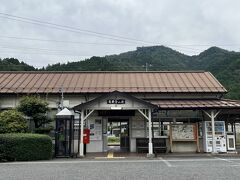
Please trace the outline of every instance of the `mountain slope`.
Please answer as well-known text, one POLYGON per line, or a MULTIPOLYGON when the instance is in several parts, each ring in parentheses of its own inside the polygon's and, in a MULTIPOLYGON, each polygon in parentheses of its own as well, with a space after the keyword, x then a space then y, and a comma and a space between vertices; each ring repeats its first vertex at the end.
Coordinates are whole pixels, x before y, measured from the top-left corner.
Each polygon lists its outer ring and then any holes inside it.
POLYGON ((14 58, 6 58, 4 59, 0 59, 0 71, 34 71, 35 69, 34 67, 27 64, 23 62, 19 62, 19 60, 14 58))
POLYGON ((233 52, 222 49, 216 47, 212 47, 205 51, 194 57, 194 62, 191 67, 190 65, 189 68, 190 68, 198 70, 200 69, 204 70, 209 71, 226 87, 229 92, 226 96, 226 97, 236 99, 240 99, 240 53, 238 52, 233 52))
POLYGON ((188 69, 187 65, 187 61, 189 61, 191 57, 180 53, 169 48, 162 46, 154 46, 150 47, 140 47, 135 51, 131 51, 117 55, 113 55, 102 57, 93 57, 89 59, 82 61, 75 62, 71 62, 64 64, 59 64, 49 65, 43 70, 51 71, 55 70, 86 71, 140 71, 144 71, 146 67, 145 67, 147 62, 149 66, 149 70, 155 71, 156 70, 186 70, 188 69))

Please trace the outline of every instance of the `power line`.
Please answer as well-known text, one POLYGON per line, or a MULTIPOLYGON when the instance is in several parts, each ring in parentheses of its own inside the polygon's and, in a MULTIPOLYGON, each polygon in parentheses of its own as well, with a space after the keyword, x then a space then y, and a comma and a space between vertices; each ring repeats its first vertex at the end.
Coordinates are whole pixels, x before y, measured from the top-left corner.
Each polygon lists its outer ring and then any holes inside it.
MULTIPOLYGON (((62 55, 71 56, 86 56, 90 57, 94 55, 90 54, 92 55, 88 55, 78 54, 78 52, 69 50, 59 49, 53 49, 43 48, 23 46, 7 45, 4 44, 6 43, 0 43, 0 49, 9 49, 13 50, 26 51, 22 53, 27 53, 32 54, 32 53, 44 55, 47 55, 47 53, 59 53, 53 55, 58 55, 58 54, 62 55)), ((10 53, 15 53, 15 52, 19 54, 20 52, 7 51, 10 53)), ((5 51, 1 51, 0 53, 2 53, 5 51)), ((5 53, 7 53, 6 50, 5 53)))
MULTIPOLYGON (((97 45, 109 45, 113 46, 111 45, 124 46, 134 46, 135 48, 135 45, 131 44, 122 44, 106 43, 91 43, 85 42, 69 41, 52 40, 42 39, 30 38, 14 37, 4 36, 0 36, 0 38, 18 39, 21 40, 21 39, 25 40, 36 41, 55 42, 60 43, 67 43, 78 44, 97 45)), ((198 53, 198 51, 203 51, 199 49, 195 49, 188 47, 179 47, 179 49, 183 49, 182 51, 194 53, 198 53)), ((60 50, 55 50, 58 51, 62 51, 60 50)), ((28 47, 23 47, 26 48, 28 47)), ((174 46, 173 44, 172 46, 174 46)), ((39 49, 41 49, 40 47, 39 49)), ((54 49, 53 51, 55 51, 54 49)))
MULTIPOLYGON (((0 18, 4 18, 16 21, 25 22, 23 23, 28 23, 41 26, 45 26, 44 27, 56 29, 70 32, 81 34, 83 34, 83 32, 81 32, 77 31, 64 28, 56 27, 48 25, 46 25, 38 23, 30 22, 23 20, 11 18, 2 16, 0 16, 0 18)), ((117 41, 121 41, 130 43, 134 43, 129 41, 113 38, 100 36, 101 35, 86 34, 85 32, 85 35, 93 36, 101 38, 113 40, 117 41)))
POLYGON ((0 48, 6 49, 10 49, 23 50, 29 49, 30 50, 44 51, 42 52, 46 51, 51 52, 61 52, 65 53, 63 52, 72 53, 77 53, 74 51, 68 51, 61 49, 55 49, 39 48, 33 47, 15 46, 11 46, 1 45, 1 42, 0 44, 0 48))
MULTIPOLYGON (((0 18, 4 18, 16 21, 33 24, 50 28, 67 31, 75 33, 83 33, 87 35, 95 36, 96 37, 114 40, 126 42, 128 43, 139 42, 149 45, 160 45, 160 44, 155 42, 151 42, 143 40, 121 36, 109 34, 98 32, 93 31, 84 29, 77 28, 70 26, 62 25, 54 23, 43 21, 31 18, 22 17, 20 16, 12 15, 5 13, 1 13, 0 11, 0 15, 4 15, 2 16, 0 16, 0 18)), ((177 45, 165 45, 167 46, 176 47, 180 48, 189 49, 189 48, 177 45)))
MULTIPOLYGON (((44 52, 48 51, 47 52, 51 51, 49 52, 61 52, 65 53, 67 52, 69 56, 69 52, 70 53, 77 53, 74 51, 68 51, 61 49, 51 49, 45 48, 31 47, 33 46, 29 47, 17 46, 12 45, 14 46, 5 45, 6 43, 0 43, 0 45, 2 48, 10 49, 21 50, 27 50, 25 49, 31 50, 35 50, 44 52), (1 45, 2 44, 2 47, 1 45)), ((196 50, 195 52, 194 49, 190 48, 187 48, 187 50, 183 50, 183 51, 193 53, 199 53, 200 49, 199 51, 196 50)), ((90 56, 89 54, 88 56, 90 56)), ((70 54, 71 55, 73 54, 70 54)))
POLYGON ((35 19, 29 18, 13 15, 12 15, 5 13, 1 13, 0 11, 0 14, 11 17, 23 19, 31 21, 40 23, 45 24, 56 26, 58 26, 66 28, 73 29, 84 32, 94 34, 106 36, 111 37, 118 38, 122 39, 135 41, 142 42, 150 44, 154 43, 153 42, 149 42, 144 40, 141 40, 133 38, 127 37, 116 35, 110 34, 99 32, 94 31, 85 29, 82 29, 70 26, 57 24, 55 23, 48 22, 35 19))
MULTIPOLYGON (((49 39, 44 39, 34 38, 24 37, 8 36, 4 36, 0 35, 0 38, 7 39, 23 40, 34 41, 48 42, 61 43, 78 44, 101 45, 108 45, 125 46, 137 46, 133 44, 128 44, 110 43, 100 43, 92 42, 74 41, 59 40, 49 39)), ((167 45, 172 47, 175 46, 182 48, 193 47, 205 47, 218 46, 227 47, 231 46, 232 47, 236 46, 240 46, 240 44, 169 44, 167 45)), ((190 49, 197 50, 199 49, 192 48, 190 49)))
MULTIPOLYGON (((76 33, 83 33, 88 35, 92 35, 97 37, 109 39, 113 40, 122 41, 130 43, 137 42, 139 43, 140 42, 146 45, 160 45, 160 43, 147 41, 134 38, 127 37, 116 35, 109 34, 105 33, 98 32, 90 30, 83 29, 70 26, 53 23, 39 20, 31 18, 24 17, 13 15, 12 15, 5 13, 1 13, 0 11, 0 15, 4 15, 2 16, 0 16, 0 18, 4 18, 16 21, 38 25, 48 27, 66 31, 68 31, 76 33)), ((164 44, 164 45, 173 47, 177 47, 186 48, 181 45, 169 44, 164 44)))
POLYGON ((47 42, 62 43, 78 44, 96 45, 109 45, 124 46, 137 46, 133 44, 124 44, 108 43, 102 43, 88 42, 72 41, 55 40, 45 39, 32 38, 24 37, 7 36, 0 36, 0 38, 14 39, 21 40, 37 41, 47 42))
POLYGON ((93 35, 97 37, 103 38, 120 41, 123 41, 131 43, 134 41, 137 42, 141 42, 145 44, 158 44, 154 42, 150 42, 142 40, 138 40, 138 39, 121 36, 109 34, 98 32, 93 31, 84 29, 77 28, 70 26, 62 25, 44 21, 39 20, 35 19, 18 16, 12 15, 5 13, 1 13, 0 11, 0 15, 4 15, 2 16, 0 16, 0 18, 4 18, 16 21, 38 25, 43 26, 54 28, 56 29, 68 31, 78 33, 82 33, 90 35, 93 35))
MULTIPOLYGON (((3 18, 21 22, 33 24, 50 28, 67 31, 75 33, 81 33, 101 38, 109 39, 111 40, 127 42, 128 43, 139 42, 150 45, 160 45, 160 43, 147 41, 134 38, 110 34, 99 32, 94 31, 85 29, 78 28, 70 26, 53 23, 31 18, 23 17, 9 14, 0 12, 0 18, 3 18)), ((167 44, 163 44, 163 45, 171 47, 176 47, 182 49, 190 49, 186 47, 188 46, 210 46, 208 45, 185 45, 167 44)), ((191 48, 193 50, 197 50, 194 52, 192 51, 191 53, 198 53, 199 49, 195 49, 191 48)), ((231 45, 224 45, 227 46, 238 46, 238 44, 233 44, 231 45)), ((187 52, 186 50, 183 51, 187 52)))
MULTIPOLYGON (((27 51, 26 52, 27 48, 26 49, 20 48, 21 49, 15 48, 2 48, 4 49, 8 49, 19 50, 17 51, 1 51, 0 54, 8 54, 10 53, 22 55, 27 54, 37 54, 45 56, 51 55, 49 56, 68 56, 85 57, 100 56, 98 55, 89 55, 77 54, 69 53, 66 51, 67 52, 55 51, 48 50, 44 51, 35 49, 37 50, 31 50, 31 49, 27 51), (39 52, 40 51, 42 52, 39 52)), ((186 52, 196 53, 196 51, 186 51, 185 49, 185 53, 186 52)), ((1 50, 1 46, 0 48, 1 50)))
POLYGON ((40 52, 25 52, 9 51, 1 51, 0 54, 5 54, 9 55, 9 53, 17 54, 22 55, 26 54, 30 54, 35 55, 33 54, 47 56, 49 55, 50 56, 66 56, 81 57, 92 57, 92 54, 91 56, 87 55, 73 54, 69 54, 57 53, 45 52, 44 54, 40 52))
MULTIPOLYGON (((59 49, 52 49, 44 48, 32 47, 23 46, 5 45, 5 43, 0 43, 0 49, 9 49, 18 50, 16 51, 1 51, 0 53, 3 54, 15 53, 16 54, 38 54, 43 55, 60 56, 74 56, 79 57, 77 56, 84 57, 90 57, 94 55, 88 55, 78 54, 78 52, 69 50, 59 49)), ((199 51, 194 51, 194 49, 190 48, 187 50, 182 50, 183 52, 200 53, 199 51)), ((94 56, 98 56, 100 55, 96 55, 94 56)), ((176 51, 178 51, 177 49, 176 51)))
MULTIPOLYGON (((81 44, 97 45, 112 45, 127 46, 136 46, 132 44, 114 44, 110 43, 112 44, 106 43, 108 44, 104 43, 95 43, 81 42, 67 41, 51 40, 41 39, 31 38, 15 37, 4 36, 0 36, 0 38, 16 39, 20 39, 21 41, 21 39, 26 40, 41 41, 50 42, 65 43, 81 44)), ((179 47, 180 49, 184 49, 197 50, 202 51, 199 49, 195 49, 188 47, 179 47)), ((177 46, 175 45, 170 45, 173 46, 177 46)), ((191 52, 193 52, 192 50, 191 52)))
MULTIPOLYGON (((102 38, 118 41, 121 41, 129 43, 140 42, 144 44, 142 45, 160 45, 160 43, 147 41, 134 38, 110 34, 99 32, 94 31, 85 29, 78 28, 70 26, 53 23, 31 18, 23 17, 9 14, 0 12, 0 18, 3 18, 16 21, 33 24, 50 28, 52 28, 60 30, 67 31, 75 33, 79 33, 83 34, 97 37, 102 38)), ((194 53, 197 53, 195 52, 200 50, 198 49, 190 48, 187 46, 210 46, 208 45, 187 45, 167 44, 163 44, 163 45, 171 47, 174 47, 182 49, 189 49, 196 50, 194 53)), ((227 46, 238 46, 237 44, 229 45, 227 46)), ((97 43, 87 43, 89 44, 93 44, 98 45, 97 43)), ((192 50, 191 53, 193 53, 194 52, 192 50)), ((184 51, 188 52, 185 50, 184 50, 184 51)))
MULTIPOLYGON (((21 40, 39 41, 49 42, 66 43, 78 44, 97 45, 109 45, 126 46, 136 46, 132 44, 122 44, 106 43, 93 43, 85 42, 69 41, 53 40, 43 39, 31 38, 21 37, 5 36, 0 36, 0 38, 16 39, 21 40)), ((195 49, 188 47, 179 47, 179 49, 183 49, 185 50, 181 50, 185 52, 198 53, 198 51, 203 51, 199 49, 195 49), (190 50, 192 51, 189 51, 190 50)), ((175 47, 177 45, 171 45, 175 47)))

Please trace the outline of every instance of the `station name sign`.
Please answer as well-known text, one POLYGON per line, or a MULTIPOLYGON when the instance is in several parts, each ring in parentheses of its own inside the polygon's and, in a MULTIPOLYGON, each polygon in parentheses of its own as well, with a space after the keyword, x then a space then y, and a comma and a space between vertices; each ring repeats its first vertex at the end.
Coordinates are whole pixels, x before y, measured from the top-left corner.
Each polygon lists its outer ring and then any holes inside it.
POLYGON ((107 102, 107 104, 125 104, 125 99, 108 99, 107 102))

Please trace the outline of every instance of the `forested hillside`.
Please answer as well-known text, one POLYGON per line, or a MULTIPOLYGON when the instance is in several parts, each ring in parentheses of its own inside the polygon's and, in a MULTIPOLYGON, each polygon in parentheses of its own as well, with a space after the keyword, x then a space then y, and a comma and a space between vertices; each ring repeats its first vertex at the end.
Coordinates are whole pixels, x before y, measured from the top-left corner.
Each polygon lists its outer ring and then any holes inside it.
POLYGON ((189 68, 196 69, 200 69, 209 71, 226 87, 229 92, 226 97, 229 98, 236 99, 240 99, 240 53, 238 52, 232 52, 221 49, 216 47, 213 47, 201 53, 197 56, 193 57, 193 62, 195 63, 189 65, 189 68))
POLYGON ((27 64, 23 62, 19 62, 19 60, 15 58, 6 58, 4 59, 0 59, 0 71, 34 71, 35 69, 34 67, 27 64))
POLYGON ((212 72, 215 77, 230 91, 226 96, 227 98, 240 99, 240 53, 228 51, 217 47, 212 47, 203 52, 196 56, 191 56, 185 55, 174 50, 170 48, 162 46, 152 46, 150 47, 141 47, 137 48, 137 50, 124 53, 117 55, 113 55, 102 57, 94 57, 82 61, 74 62, 70 62, 63 64, 57 63, 59 64, 48 65, 47 67, 40 69, 34 69, 34 67, 28 65, 13 58, 9 59, 4 59, 0 61, 1 65, 0 70, 24 70, 61 71, 142 71, 146 70, 146 64, 149 71, 158 71, 162 70, 166 71, 171 70, 171 71, 178 70, 176 71, 189 70, 201 70, 208 71, 212 72))

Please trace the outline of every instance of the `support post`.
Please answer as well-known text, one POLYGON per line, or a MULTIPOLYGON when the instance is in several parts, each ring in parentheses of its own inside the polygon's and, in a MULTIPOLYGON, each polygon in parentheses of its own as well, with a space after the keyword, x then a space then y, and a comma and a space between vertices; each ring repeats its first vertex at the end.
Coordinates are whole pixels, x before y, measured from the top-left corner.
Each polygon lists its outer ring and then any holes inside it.
POLYGON ((152 126, 151 113, 151 109, 147 110, 149 111, 148 114, 149 129, 149 150, 148 148, 149 151, 147 156, 150 157, 154 157, 153 151, 152 136, 152 126))
POLYGON ((213 109, 211 112, 211 117, 212 131, 212 153, 216 153, 216 146, 215 131, 215 117, 213 109))
POLYGON ((84 155, 84 151, 83 136, 84 122, 84 110, 81 110, 81 125, 80 140, 80 157, 83 157, 84 155))
POLYGON ((215 131, 215 119, 220 112, 220 110, 215 113, 214 114, 214 110, 211 110, 211 114, 210 114, 206 111, 202 111, 211 119, 212 129, 212 153, 216 153, 216 146, 215 131))

